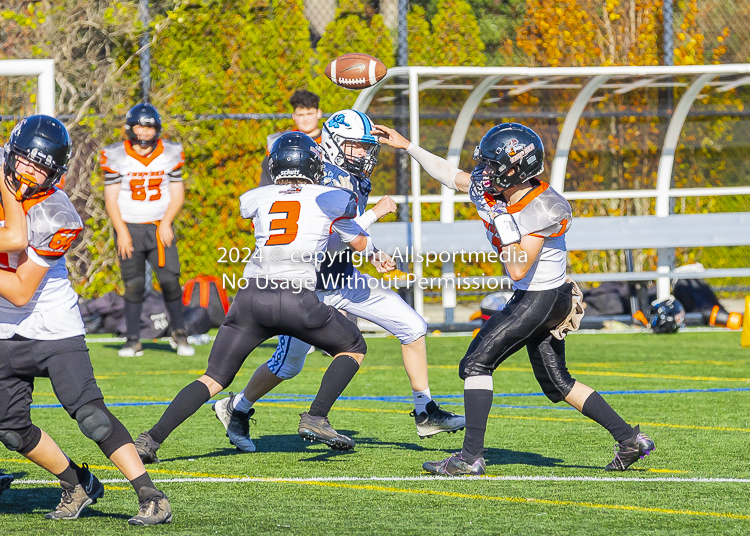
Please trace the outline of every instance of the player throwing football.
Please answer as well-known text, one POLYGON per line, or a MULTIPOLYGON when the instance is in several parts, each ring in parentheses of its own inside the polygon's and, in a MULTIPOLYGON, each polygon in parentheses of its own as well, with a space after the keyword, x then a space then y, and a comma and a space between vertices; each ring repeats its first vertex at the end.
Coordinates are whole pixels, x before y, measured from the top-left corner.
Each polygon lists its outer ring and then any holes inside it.
POLYGON ((503 266, 514 283, 514 295, 505 308, 491 317, 472 341, 459 366, 459 375, 465 382, 466 433, 462 450, 441 461, 427 462, 422 466, 428 472, 441 475, 480 475, 485 473, 484 438, 493 396, 493 373, 503 361, 525 346, 536 378, 546 396, 554 403, 564 401, 608 430, 617 442, 615 458, 605 469, 623 471, 654 449, 654 442, 636 426, 632 427, 621 418, 596 391, 572 378, 566 367, 564 338, 566 331, 576 330, 583 312, 578 287, 566 274, 566 249, 564 235, 570 227, 572 216, 570 205, 562 196, 536 177, 543 172, 544 151, 542 141, 532 129, 518 123, 504 123, 490 129, 482 139, 474 154, 477 165, 471 174, 462 171, 452 164, 412 143, 390 128, 378 125, 375 134, 382 135, 381 142, 396 148, 405 149, 435 179, 452 189, 468 192, 487 228, 487 235, 495 249, 510 260, 503 266))
MULTIPOLYGON (((321 266, 317 284, 318 296, 326 304, 379 325, 401 340, 403 362, 411 384, 415 408, 413 413, 419 437, 429 437, 441 432, 456 432, 465 426, 465 417, 442 410, 432 399, 429 386, 425 339, 426 323, 396 292, 371 282, 372 278, 359 272, 352 262, 350 252, 336 235, 332 235, 327 246, 328 256, 321 266)), ((342 110, 333 114, 323 125, 321 144, 326 162, 325 184, 343 188, 356 194, 357 210, 356 222, 365 230, 381 217, 396 210, 396 204, 388 197, 383 198, 373 209, 366 210, 367 200, 371 190, 370 178, 377 162, 380 146, 378 139, 369 133, 374 126, 365 114, 352 110, 342 110)), ((295 377, 302 369, 311 346, 296 338, 281 336, 276 350, 270 360, 258 368, 242 393, 218 401, 214 407, 218 418, 224 425, 231 442, 243 452, 255 452, 255 446, 249 435, 248 421, 254 413, 254 403, 284 381, 295 377)))
POLYGON ((366 352, 365 341, 356 326, 333 308, 319 301, 315 293, 316 267, 322 261, 329 235, 334 232, 353 249, 364 253, 381 273, 396 267, 388 256, 374 249, 371 239, 353 220, 356 215, 356 195, 349 191, 320 185, 325 173, 321 152, 317 144, 303 133, 283 134, 274 144, 268 160, 275 185, 252 189, 239 197, 242 217, 253 220, 257 247, 243 274, 249 284, 238 292, 212 347, 205 374, 182 390, 174 399, 157 424, 137 438, 136 446, 144 462, 157 462, 156 451, 172 431, 212 397, 230 385, 248 355, 265 340, 278 335, 289 335, 321 348, 334 357, 322 380, 320 389, 308 412, 301 414, 299 433, 304 438, 325 443, 334 449, 347 450, 353 448, 355 442, 331 428, 327 416, 333 404, 357 372, 366 352))
POLYGON ((69 135, 63 124, 50 116, 36 115, 23 120, 14 128, 4 149, 0 149, 0 190, 3 196, 0 213, 0 322, 0 442, 56 476, 62 485, 62 498, 56 509, 45 516, 49 519, 76 519, 84 508, 96 502, 104 494, 104 487, 85 465, 79 466, 67 457, 50 436, 33 424, 30 415, 34 377, 50 378, 55 395, 86 437, 94 441, 130 482, 138 495, 141 511, 128 522, 135 525, 151 525, 171 522, 172 512, 166 496, 155 488, 138 455, 128 431, 107 408, 96 382, 84 338, 84 326, 77 304, 78 298, 67 277, 64 255, 82 229, 82 221, 65 193, 57 187, 66 174, 71 148, 69 135))

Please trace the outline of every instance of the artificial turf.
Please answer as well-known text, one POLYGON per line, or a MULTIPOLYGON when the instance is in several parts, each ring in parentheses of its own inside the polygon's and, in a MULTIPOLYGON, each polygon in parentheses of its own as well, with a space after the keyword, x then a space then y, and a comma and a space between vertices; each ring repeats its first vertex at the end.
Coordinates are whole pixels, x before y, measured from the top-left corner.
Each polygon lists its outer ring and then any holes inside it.
MULTIPOLYGON (((257 424, 250 427, 258 452, 243 455, 231 447, 208 404, 175 431, 159 450, 160 464, 149 467, 160 488, 168 494, 175 516, 172 525, 139 530, 173 534, 630 534, 746 534, 750 529, 748 448, 750 384, 750 350, 740 348, 738 333, 718 332, 657 336, 646 334, 572 335, 567 338, 568 364, 574 377, 600 391, 621 416, 653 437, 657 451, 624 473, 605 473, 602 468, 612 459, 613 440, 604 430, 565 405, 553 405, 539 393, 524 351, 512 357, 495 373, 495 398, 486 438, 488 475, 512 478, 456 479, 422 479, 421 462, 439 459, 460 448, 463 432, 419 440, 411 416, 410 387, 401 363, 399 343, 394 339, 368 339, 369 351, 362 368, 329 415, 334 427, 357 440, 356 450, 342 454, 301 440, 296 432, 300 412, 307 410, 329 360, 318 352, 310 355, 304 371, 256 405, 257 424), (709 479, 747 479, 742 482, 709 479)), ((42 516, 59 502, 59 486, 25 481, 50 481, 54 478, 12 451, 0 450, 0 469, 16 475, 12 489, 0 495, 0 534, 117 534, 134 529, 125 522, 136 510, 135 493, 92 442, 86 440, 62 408, 41 407, 31 410, 34 422, 49 433, 75 461, 89 463, 101 480, 110 479, 103 500, 86 510, 78 521, 50 522, 42 516)), ((198 347, 195 358, 176 357, 165 343, 147 343, 144 358, 118 359, 116 343, 90 343, 90 351, 98 381, 111 408, 135 437, 157 421, 171 398, 205 369, 209 346, 198 347)), ((427 340, 432 394, 447 408, 462 413, 462 383, 457 376, 457 364, 470 340, 465 337, 431 337, 427 340)), ((239 391, 257 366, 269 357, 275 345, 268 343, 253 353, 230 389, 239 391)), ((36 380, 34 406, 56 405, 49 381, 36 380)))

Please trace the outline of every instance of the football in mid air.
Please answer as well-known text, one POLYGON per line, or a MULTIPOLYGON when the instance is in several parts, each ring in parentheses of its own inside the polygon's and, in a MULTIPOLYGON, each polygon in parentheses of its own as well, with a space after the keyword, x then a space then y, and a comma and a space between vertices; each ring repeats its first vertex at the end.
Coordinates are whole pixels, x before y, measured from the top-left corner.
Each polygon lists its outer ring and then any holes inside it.
POLYGON ((336 85, 349 89, 364 89, 372 86, 384 78, 387 73, 387 68, 381 61, 376 58, 366 54, 358 53, 347 53, 335 59, 326 67, 325 74, 336 85))

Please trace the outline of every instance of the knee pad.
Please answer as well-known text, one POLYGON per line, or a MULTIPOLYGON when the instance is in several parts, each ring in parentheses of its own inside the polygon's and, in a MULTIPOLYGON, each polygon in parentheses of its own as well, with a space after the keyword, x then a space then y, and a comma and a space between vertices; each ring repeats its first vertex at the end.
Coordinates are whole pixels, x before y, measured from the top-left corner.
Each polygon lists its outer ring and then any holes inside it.
POLYGON ((300 373, 303 368, 310 345, 298 340, 286 336, 282 336, 279 341, 277 348, 273 355, 267 362, 267 366, 272 373, 280 379, 285 380, 291 379, 300 373))
POLYGON ((493 374, 494 370, 491 364, 486 365, 480 362, 476 355, 472 354, 468 354, 462 358, 459 364, 459 376, 461 380, 466 380, 466 378, 473 376, 490 376, 493 374))
POLYGON ((567 378, 561 377, 554 377, 550 376, 549 382, 539 382, 544 394, 551 402, 556 403, 562 402, 570 392, 575 384, 575 380, 568 375, 567 378))
POLYGON ((158 278, 165 301, 172 301, 182 297, 182 290, 180 286, 178 274, 167 273, 161 272, 158 278))
POLYGON ((124 296, 125 300, 135 303, 142 303, 145 289, 145 277, 139 276, 125 281, 125 289, 124 296))
POLYGON ((41 439, 41 430, 33 424, 22 430, 0 430, 0 441, 9 451, 18 452, 22 454, 32 451, 38 444, 41 439))
POLYGON ((75 418, 82 433, 88 438, 99 444, 111 435, 113 427, 109 415, 99 405, 92 402, 85 405, 76 412, 75 418))

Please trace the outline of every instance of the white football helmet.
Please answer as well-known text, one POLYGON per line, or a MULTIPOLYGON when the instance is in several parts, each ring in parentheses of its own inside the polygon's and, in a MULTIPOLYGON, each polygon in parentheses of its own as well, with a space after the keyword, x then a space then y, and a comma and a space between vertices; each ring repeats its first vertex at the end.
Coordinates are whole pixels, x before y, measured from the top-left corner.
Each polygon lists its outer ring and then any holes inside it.
POLYGON ((380 150, 379 140, 370 133, 374 126, 366 114, 353 110, 347 109, 336 112, 324 123, 321 135, 321 146, 329 162, 351 173, 356 177, 369 178, 376 164, 380 150))

